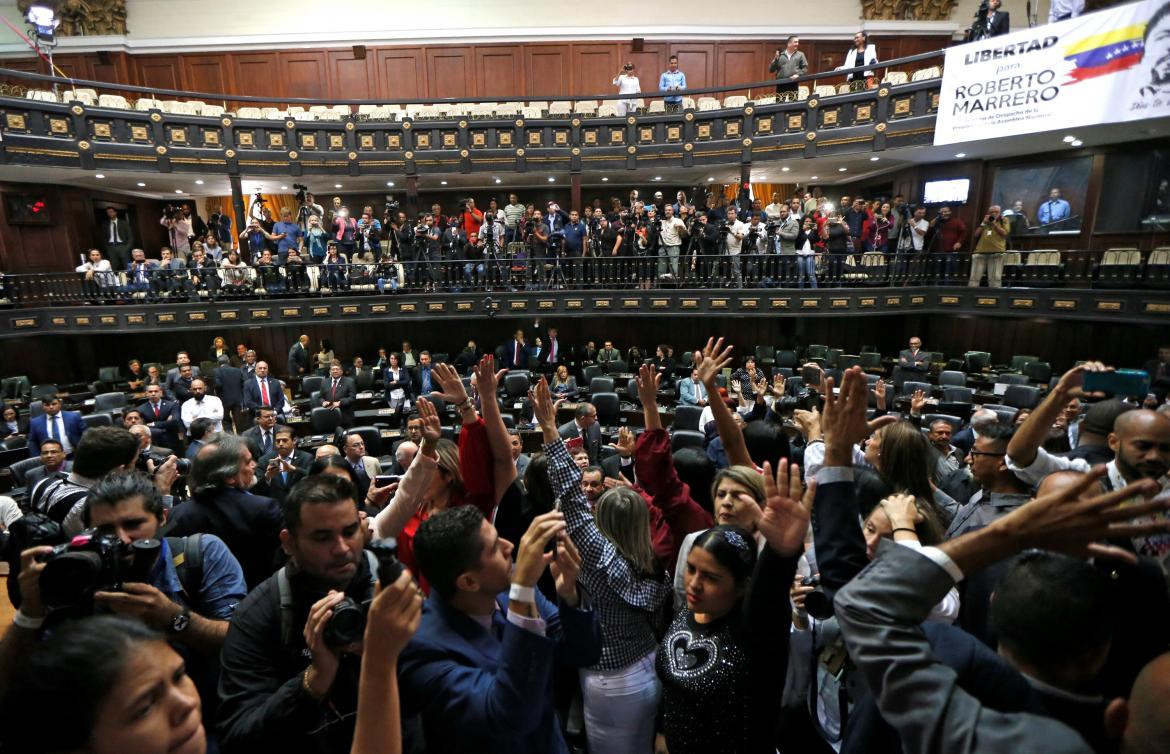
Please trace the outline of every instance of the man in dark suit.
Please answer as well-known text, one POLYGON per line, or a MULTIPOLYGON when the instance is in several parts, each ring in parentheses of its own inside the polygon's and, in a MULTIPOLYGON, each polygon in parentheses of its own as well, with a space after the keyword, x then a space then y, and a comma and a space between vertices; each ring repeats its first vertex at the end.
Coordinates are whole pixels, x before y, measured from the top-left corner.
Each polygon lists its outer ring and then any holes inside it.
POLYGON ((320 390, 321 404, 323 408, 335 408, 340 410, 342 417, 342 427, 348 427, 353 425, 353 406, 357 393, 355 381, 352 377, 345 376, 340 365, 335 364, 330 367, 330 373, 328 379, 322 383, 320 390))
POLYGON ((504 345, 502 353, 503 359, 503 366, 511 370, 526 370, 531 353, 530 347, 526 345, 523 330, 517 329, 514 334, 513 339, 504 345))
POLYGON ((557 530, 561 514, 555 511, 536 517, 517 548, 515 567, 511 562, 512 543, 500 539, 494 526, 473 506, 461 506, 436 513, 421 525, 413 543, 420 574, 430 582, 432 594, 424 606, 421 626, 399 658, 399 676, 407 714, 420 714, 428 746, 436 751, 506 751, 516 754, 566 754, 569 750, 560 731, 551 693, 552 666, 587 667, 600 655, 600 625, 595 611, 580 607, 573 566, 566 575, 563 557, 556 560, 562 572, 556 582, 558 606, 533 589, 545 568, 543 551, 557 530), (492 616, 486 626, 479 616, 492 616))
POLYGON ((310 355, 307 349, 309 342, 309 336, 303 333, 290 349, 288 355, 287 369, 290 377, 302 376, 308 373, 310 355))
POLYGON ((24 487, 30 491, 34 488, 36 484, 46 477, 59 472, 68 473, 71 469, 71 462, 66 459, 65 454, 59 441, 52 439, 46 439, 41 445, 40 455, 41 465, 28 470, 24 475, 24 487))
POLYGON ((437 381, 433 380, 431 373, 432 366, 431 357, 428 351, 422 351, 419 355, 419 365, 410 369, 412 392, 415 397, 430 397, 431 392, 439 389, 437 381))
POLYGON ((914 336, 909 339, 909 348, 902 350, 899 355, 899 366, 904 370, 908 369, 918 371, 924 371, 930 368, 929 354, 922 350, 921 338, 914 336))
POLYGON ((198 366, 191 365, 191 361, 189 355, 186 351, 181 351, 176 354, 176 366, 168 370, 165 377, 165 388, 168 392, 177 397, 174 387, 174 383, 179 380, 182 375, 182 368, 185 366, 191 366, 191 378, 200 377, 200 371, 198 366))
POLYGON ((216 393, 223 405, 225 422, 234 425, 234 430, 238 433, 243 432, 250 424, 250 418, 243 408, 244 400, 243 394, 244 374, 240 368, 232 365, 228 356, 222 354, 218 360, 218 365, 214 373, 214 381, 216 393))
POLYGON ((181 416, 181 405, 175 401, 167 401, 164 397, 162 388, 157 385, 151 385, 146 388, 147 401, 138 408, 145 424, 158 433, 158 438, 165 446, 177 449, 181 448, 180 435, 183 431, 184 427, 181 416))
POLYGON ((583 402, 578 404, 575 410, 573 421, 568 422, 558 428, 558 432, 562 438, 567 440, 576 437, 582 438, 591 465, 597 465, 601 444, 601 431, 597 421, 597 410, 591 403, 583 402))
POLYGON ((294 431, 288 427, 282 426, 275 429, 274 451, 262 457, 258 465, 264 469, 264 480, 267 494, 283 504, 292 486, 306 477, 313 458, 309 453, 296 449, 296 440, 294 431))
POLYGON ((278 380, 269 376, 268 363, 258 360, 255 364, 255 375, 246 379, 244 385, 244 408, 253 413, 262 406, 269 406, 278 414, 283 414, 288 410, 284 395, 278 380))
POLYGON ((239 435, 245 441, 257 462, 263 457, 270 455, 275 452, 275 445, 276 415, 272 407, 260 407, 255 412, 255 425, 239 435))
POLYGON ((558 329, 551 327, 547 331, 547 337, 544 349, 541 354, 540 359, 542 366, 547 366, 550 373, 555 372, 557 365, 568 362, 568 355, 563 352, 562 346, 558 336, 558 329))
POLYGON ((249 492, 255 481, 255 462, 246 444, 235 435, 221 434, 216 440, 201 449, 192 465, 189 480, 192 496, 191 500, 173 509, 165 533, 169 536, 186 536, 197 533, 211 533, 222 539, 240 563, 250 590, 274 572, 274 559, 279 543, 279 534, 283 524, 283 517, 279 503, 271 498, 249 492))
POLYGON ((125 270, 130 262, 130 250, 133 246, 134 242, 132 234, 128 221, 124 218, 119 217, 117 210, 112 207, 106 207, 106 220, 101 223, 101 235, 105 248, 105 255, 115 271, 125 270))
POLYGON ((70 459, 85 430, 85 425, 80 413, 75 411, 62 411, 60 398, 55 395, 47 395, 42 400, 43 414, 31 419, 29 423, 27 445, 30 456, 38 455, 42 443, 47 439, 56 439, 61 442, 66 456, 70 459))

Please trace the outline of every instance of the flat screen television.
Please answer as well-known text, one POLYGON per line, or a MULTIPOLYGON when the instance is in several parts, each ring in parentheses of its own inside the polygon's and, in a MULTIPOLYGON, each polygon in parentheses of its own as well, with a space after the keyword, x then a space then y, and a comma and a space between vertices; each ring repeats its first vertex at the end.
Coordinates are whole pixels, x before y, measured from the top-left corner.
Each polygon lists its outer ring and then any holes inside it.
POLYGON ((923 192, 923 204, 963 203, 967 201, 970 187, 970 179, 965 178, 925 181, 923 192))

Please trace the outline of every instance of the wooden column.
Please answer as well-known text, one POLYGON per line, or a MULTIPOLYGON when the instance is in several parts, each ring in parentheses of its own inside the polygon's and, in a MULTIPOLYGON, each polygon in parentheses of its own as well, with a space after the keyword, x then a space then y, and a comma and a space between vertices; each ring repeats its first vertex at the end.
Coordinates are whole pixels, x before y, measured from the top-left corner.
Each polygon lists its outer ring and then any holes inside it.
MULTIPOLYGON (((232 206, 235 217, 235 226, 234 233, 238 239, 238 234, 247 228, 249 224, 246 212, 246 206, 242 189, 240 176, 236 175, 230 175, 229 180, 232 197, 232 206)), ((232 245, 237 245, 235 241, 232 245)))
POLYGON ((572 173, 570 177, 571 179, 571 190, 570 209, 575 209, 580 212, 583 211, 582 203, 581 184, 581 173, 572 173))

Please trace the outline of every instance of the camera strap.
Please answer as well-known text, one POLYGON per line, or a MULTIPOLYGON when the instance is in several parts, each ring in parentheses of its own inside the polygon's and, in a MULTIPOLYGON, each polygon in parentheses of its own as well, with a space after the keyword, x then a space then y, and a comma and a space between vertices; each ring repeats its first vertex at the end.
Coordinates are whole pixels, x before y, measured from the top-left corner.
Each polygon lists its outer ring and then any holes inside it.
POLYGON ((189 605, 197 608, 202 588, 203 568, 202 534, 196 533, 185 537, 166 537, 165 539, 177 576, 189 605))
MULTIPOLYGON (((287 647, 293 646, 293 639, 297 631, 294 618, 294 610, 295 604, 287 564, 277 572, 277 578, 280 612, 280 633, 282 646, 287 647)), ((377 579, 378 565, 377 558, 373 552, 367 549, 362 551, 368 564, 369 580, 369 591, 372 598, 377 579)))

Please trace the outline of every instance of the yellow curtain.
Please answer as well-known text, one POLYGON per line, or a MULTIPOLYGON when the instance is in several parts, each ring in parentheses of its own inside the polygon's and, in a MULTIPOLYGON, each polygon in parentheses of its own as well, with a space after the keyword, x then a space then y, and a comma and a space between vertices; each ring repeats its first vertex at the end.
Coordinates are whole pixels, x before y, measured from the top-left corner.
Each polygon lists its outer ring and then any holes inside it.
MULTIPOLYGON (((773 193, 779 193, 782 198, 786 200, 791 198, 796 192, 796 184, 767 183, 750 183, 752 198, 761 200, 764 206, 770 204, 773 193)), ((739 190, 739 184, 711 184, 708 189, 717 196, 722 196, 730 202, 738 196, 739 190)))
MULTIPOLYGON (((272 214, 274 220, 279 221, 281 210, 286 208, 290 210, 295 221, 298 207, 295 194, 261 194, 262 198, 272 214)), ((212 208, 217 207, 233 216, 234 221, 234 215, 231 196, 217 196, 215 197, 205 197, 202 201, 202 209, 201 216, 205 218, 209 215, 212 208)), ((255 194, 245 194, 245 214, 250 217, 250 208, 255 194)), ((236 233, 242 232, 242 228, 236 228, 236 233)))

